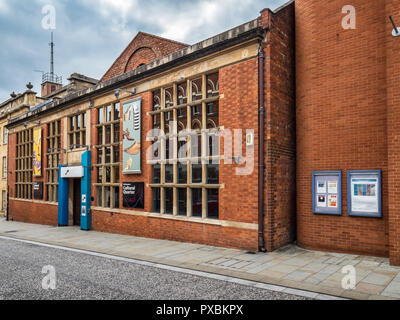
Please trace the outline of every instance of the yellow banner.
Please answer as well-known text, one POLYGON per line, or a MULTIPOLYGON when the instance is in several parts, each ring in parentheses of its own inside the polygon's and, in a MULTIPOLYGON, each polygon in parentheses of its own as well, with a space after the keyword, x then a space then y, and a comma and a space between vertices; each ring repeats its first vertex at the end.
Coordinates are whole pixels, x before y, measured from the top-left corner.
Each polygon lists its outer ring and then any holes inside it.
POLYGON ((33 131, 33 136, 34 140, 33 145, 33 174, 36 178, 42 176, 42 129, 40 128, 35 128, 33 131))

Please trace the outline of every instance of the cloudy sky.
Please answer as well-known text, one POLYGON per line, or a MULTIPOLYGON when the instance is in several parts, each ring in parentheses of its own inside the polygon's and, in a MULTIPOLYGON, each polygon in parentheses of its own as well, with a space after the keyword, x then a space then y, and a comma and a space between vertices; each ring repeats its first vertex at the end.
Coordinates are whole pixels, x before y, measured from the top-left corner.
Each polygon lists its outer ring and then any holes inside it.
POLYGON ((40 93, 41 74, 34 71, 37 70, 48 72, 50 68, 50 50, 48 45, 51 31, 43 28, 42 21, 46 16, 41 10, 47 5, 54 6, 56 14, 56 27, 54 31, 55 43, 55 73, 62 76, 65 85, 69 75, 76 72, 95 78, 100 78, 138 32, 143 31, 186 43, 193 44, 224 31, 258 17, 260 9, 267 8, 275 9, 288 0, 143 0, 11 0, 0 0, 0 102, 9 98, 12 91, 19 93, 27 90, 25 86, 30 80, 34 85, 34 90, 40 93))

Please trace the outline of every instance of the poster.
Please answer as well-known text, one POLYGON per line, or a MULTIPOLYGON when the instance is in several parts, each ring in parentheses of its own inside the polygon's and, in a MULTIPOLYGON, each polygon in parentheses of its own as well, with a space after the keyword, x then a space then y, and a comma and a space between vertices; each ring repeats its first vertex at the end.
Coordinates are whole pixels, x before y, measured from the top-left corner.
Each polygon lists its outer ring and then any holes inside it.
POLYGON ((123 207, 127 208, 140 209, 144 209, 144 183, 123 183, 123 207))
POLYGON ((123 174, 141 174, 141 105, 142 99, 140 98, 124 103, 123 107, 123 174))
POLYGON ((331 194, 338 194, 338 185, 337 181, 328 181, 328 193, 331 194))
POLYGON ((40 128, 35 128, 33 131, 33 176, 37 177, 41 177, 42 175, 42 129, 40 128))
POLYGON ((322 194, 321 193, 325 194, 327 192, 326 183, 325 181, 318 181, 317 184, 317 193, 318 193, 322 194))
POLYGON ((328 198, 328 207, 331 208, 337 208, 338 206, 338 196, 334 195, 329 195, 328 198))
POLYGON ((317 201, 317 207, 319 207, 326 208, 327 206, 327 200, 325 195, 319 195, 317 201))
POLYGON ((35 182, 33 183, 34 199, 37 200, 43 200, 43 182, 35 182))
POLYGON ((379 212, 379 200, 378 196, 379 180, 378 178, 361 178, 353 177, 351 180, 351 206, 352 212, 373 213, 379 212))

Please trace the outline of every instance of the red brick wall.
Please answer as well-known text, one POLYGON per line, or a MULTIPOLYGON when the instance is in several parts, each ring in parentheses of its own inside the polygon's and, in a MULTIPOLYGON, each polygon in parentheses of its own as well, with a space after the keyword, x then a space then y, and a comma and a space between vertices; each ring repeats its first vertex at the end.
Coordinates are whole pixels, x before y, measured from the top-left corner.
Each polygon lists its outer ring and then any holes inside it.
MULTIPOLYGON (((224 220, 237 221, 249 223, 258 223, 258 167, 257 165, 258 157, 257 151, 258 139, 258 63, 256 57, 252 59, 232 66, 221 69, 219 73, 220 89, 220 94, 225 96, 220 101, 220 125, 234 134, 234 129, 239 129, 243 130, 241 144, 243 157, 246 158, 246 129, 254 130, 255 141, 254 144, 254 153, 255 159, 253 172, 249 175, 238 176, 235 171, 240 168, 244 168, 244 165, 238 165, 232 160, 232 165, 224 165, 220 166, 220 183, 225 184, 225 189, 220 190, 220 218, 224 220)), ((223 143, 221 147, 221 152, 223 152, 225 146, 223 143)), ((232 155, 233 153, 233 142, 232 144, 232 155)), ((256 242, 257 238, 252 239, 256 242)))
MULTIPOLYGON (((387 98, 387 112, 388 156, 388 184, 389 208, 389 233, 390 255, 391 263, 395 265, 400 265, 400 202, 397 191, 400 189, 400 182, 398 178, 400 173, 400 143, 399 139, 400 129, 400 97, 399 93, 400 65, 400 38, 390 36, 393 28, 386 17, 386 27, 384 30, 386 37, 386 46, 387 98)), ((385 17, 392 15, 398 26, 400 22, 400 2, 396 0, 386 0, 385 17)))
MULTIPOLYGON (((386 107, 386 70, 386 57, 385 44, 387 16, 385 12, 385 1, 370 1, 356 0, 349 3, 356 8, 357 30, 343 30, 342 25, 342 8, 350 2, 341 0, 328 2, 299 0, 294 3, 296 7, 297 129, 297 210, 298 244, 306 248, 384 256, 389 255, 388 202, 388 164, 387 151, 388 145, 386 107), (349 217, 347 210, 347 170, 377 170, 382 169, 383 177, 383 219, 349 217), (312 214, 312 171, 342 170, 343 176, 342 190, 343 206, 343 216, 337 217, 312 214)), ((389 188, 395 193, 395 188, 389 188)))
POLYGON ((246 250, 257 250, 257 231, 245 230, 218 226, 184 222, 165 219, 126 215, 115 214, 93 211, 92 224, 93 230, 157 239, 161 239, 195 243, 232 248, 240 248, 246 250))
MULTIPOLYGON (((10 200, 9 203, 9 218, 15 221, 30 223, 34 223, 50 225, 58 225, 58 210, 57 206, 30 201, 10 200)), ((7 137, 9 138, 8 157, 8 174, 9 198, 15 198, 16 168, 16 142, 17 134, 11 134, 7 137)), ((48 135, 47 124, 41 126, 42 130, 42 177, 33 177, 33 182, 43 182, 43 201, 47 201, 46 187, 47 175, 47 154, 48 144, 46 139, 48 135)), ((63 141, 63 128, 64 124, 61 120, 61 141, 63 141)), ((61 163, 63 163, 64 153, 60 151, 61 163)))
POLYGON ((148 34, 140 32, 137 35, 122 53, 102 78, 101 81, 105 81, 132 70, 143 63, 149 63, 186 47, 188 45, 148 34))
POLYGON ((265 97, 264 103, 266 112, 265 119, 265 134, 264 138, 265 152, 265 205, 264 209, 265 217, 265 239, 267 251, 271 251, 279 248, 294 241, 296 237, 296 185, 295 181, 296 151, 295 129, 296 125, 295 112, 295 97, 294 24, 294 5, 292 4, 275 14, 268 10, 264 10, 261 14, 260 21, 265 28, 271 26, 267 36, 267 41, 264 45, 265 69, 264 93, 265 97))
POLYGON ((157 57, 154 51, 150 48, 140 48, 131 56, 127 63, 124 71, 126 72, 132 70, 136 69, 139 65, 143 64, 147 64, 157 59, 157 57))
POLYGON ((52 205, 40 203, 30 201, 26 201, 12 200, 9 205, 10 219, 13 221, 36 224, 48 225, 53 226, 58 226, 58 208, 56 205, 52 205))

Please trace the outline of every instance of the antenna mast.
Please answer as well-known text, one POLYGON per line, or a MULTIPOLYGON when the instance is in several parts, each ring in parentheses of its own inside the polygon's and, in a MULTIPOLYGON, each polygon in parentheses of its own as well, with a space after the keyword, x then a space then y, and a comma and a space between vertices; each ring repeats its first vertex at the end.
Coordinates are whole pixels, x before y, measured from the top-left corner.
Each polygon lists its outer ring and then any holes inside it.
POLYGON ((54 75, 54 47, 53 36, 53 32, 51 32, 51 43, 49 44, 51 48, 51 55, 50 70, 50 74, 53 75, 54 75))

